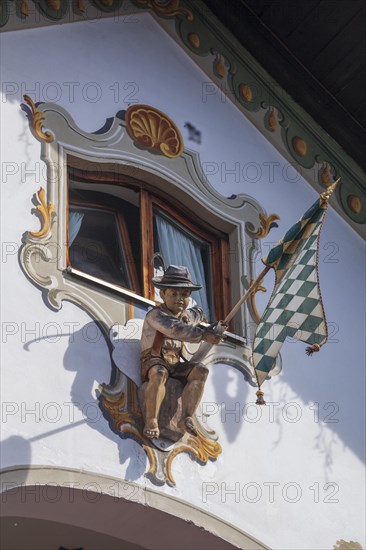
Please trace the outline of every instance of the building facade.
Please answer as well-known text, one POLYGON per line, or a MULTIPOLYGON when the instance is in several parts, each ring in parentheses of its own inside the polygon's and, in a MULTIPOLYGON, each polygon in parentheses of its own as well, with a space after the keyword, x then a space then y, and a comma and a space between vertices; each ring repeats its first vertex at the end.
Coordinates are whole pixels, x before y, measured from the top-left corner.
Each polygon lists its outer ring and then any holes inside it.
POLYGON ((299 549, 356 548, 364 546, 364 355, 365 313, 364 250, 365 196, 360 183, 365 174, 320 127, 273 82, 200 2, 41 2, 2 3, 1 67, 2 245, 2 513, 4 548, 257 548, 299 549), (258 318, 268 301, 275 280, 270 273, 264 281, 266 292, 260 292, 239 311, 229 328, 230 334, 207 358, 210 370, 198 415, 203 429, 201 440, 168 450, 156 449, 141 436, 135 379, 128 369, 136 360, 142 318, 157 299, 149 279, 160 270, 152 255, 159 252, 171 263, 188 264, 187 242, 206 291, 194 298, 212 322, 223 318, 262 269, 261 259, 327 186, 341 175, 342 182, 332 201, 322 232, 319 253, 319 271, 329 330, 329 342, 316 357, 307 358, 302 343, 288 340, 265 387, 267 407, 255 406, 255 379, 249 355, 258 318))

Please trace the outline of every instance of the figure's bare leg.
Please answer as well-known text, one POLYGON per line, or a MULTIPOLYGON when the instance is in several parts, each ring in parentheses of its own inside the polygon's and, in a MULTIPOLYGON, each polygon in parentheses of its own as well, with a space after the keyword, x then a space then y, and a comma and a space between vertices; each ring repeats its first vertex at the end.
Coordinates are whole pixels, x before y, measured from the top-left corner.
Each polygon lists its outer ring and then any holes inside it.
POLYGON ((202 365, 198 364, 193 368, 188 377, 187 382, 182 394, 182 417, 179 423, 180 428, 194 435, 197 435, 197 431, 194 424, 193 416, 202 397, 205 383, 208 373, 208 369, 202 365))
POLYGON ((157 365, 148 370, 148 382, 145 389, 146 411, 145 426, 143 431, 146 436, 151 439, 159 437, 158 417, 161 405, 165 395, 165 384, 168 377, 168 372, 163 366, 157 365))

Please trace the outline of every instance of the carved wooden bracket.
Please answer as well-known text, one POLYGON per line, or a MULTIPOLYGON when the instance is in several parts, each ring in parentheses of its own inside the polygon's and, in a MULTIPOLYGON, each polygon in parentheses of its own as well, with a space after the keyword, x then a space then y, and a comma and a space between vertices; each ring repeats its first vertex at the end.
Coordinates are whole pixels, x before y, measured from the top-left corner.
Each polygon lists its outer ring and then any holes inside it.
POLYGON ((213 435, 198 433, 197 437, 186 433, 178 442, 168 445, 163 449, 161 443, 159 448, 150 440, 143 435, 143 421, 141 412, 138 407, 136 396, 136 386, 133 382, 129 381, 125 392, 121 392, 117 398, 112 400, 102 394, 101 399, 101 404, 113 429, 125 437, 131 437, 145 449, 149 462, 149 468, 145 475, 153 482, 158 485, 167 484, 174 487, 176 483, 172 471, 172 463, 177 455, 186 452, 203 465, 209 460, 215 460, 222 451, 221 446, 213 435))

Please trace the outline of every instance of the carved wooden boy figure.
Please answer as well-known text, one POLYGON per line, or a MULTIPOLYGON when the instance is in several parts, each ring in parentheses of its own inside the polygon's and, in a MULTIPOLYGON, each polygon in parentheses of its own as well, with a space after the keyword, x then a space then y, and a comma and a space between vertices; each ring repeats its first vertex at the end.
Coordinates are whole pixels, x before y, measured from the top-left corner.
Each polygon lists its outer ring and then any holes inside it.
POLYGON ((213 325, 203 329, 197 325, 204 320, 202 309, 195 307, 187 309, 191 292, 203 287, 192 282, 190 274, 186 267, 170 265, 166 270, 163 276, 152 279, 154 285, 160 289, 160 295, 163 301, 160 307, 154 307, 147 313, 143 327, 141 343, 142 352, 141 361, 141 375, 144 386, 143 396, 144 400, 144 413, 145 421, 144 434, 151 439, 159 437, 160 433, 158 422, 160 409, 166 393, 166 384, 169 377, 180 380, 184 386, 182 394, 182 411, 177 427, 181 433, 187 431, 196 436, 197 432, 192 418, 201 399, 208 370, 203 364, 185 360, 183 356, 183 342, 199 343, 203 340, 212 344, 220 343, 223 331, 213 325))

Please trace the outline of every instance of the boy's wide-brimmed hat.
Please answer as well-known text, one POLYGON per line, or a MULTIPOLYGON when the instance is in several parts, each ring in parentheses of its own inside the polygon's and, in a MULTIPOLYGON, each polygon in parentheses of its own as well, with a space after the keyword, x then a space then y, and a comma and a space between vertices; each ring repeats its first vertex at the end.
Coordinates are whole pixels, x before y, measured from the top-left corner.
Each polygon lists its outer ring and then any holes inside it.
POLYGON ((193 290, 199 290, 203 286, 192 282, 190 274, 186 266, 181 266, 169 265, 165 272, 163 276, 152 278, 153 285, 160 289, 173 288, 185 288, 193 290))

